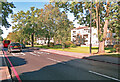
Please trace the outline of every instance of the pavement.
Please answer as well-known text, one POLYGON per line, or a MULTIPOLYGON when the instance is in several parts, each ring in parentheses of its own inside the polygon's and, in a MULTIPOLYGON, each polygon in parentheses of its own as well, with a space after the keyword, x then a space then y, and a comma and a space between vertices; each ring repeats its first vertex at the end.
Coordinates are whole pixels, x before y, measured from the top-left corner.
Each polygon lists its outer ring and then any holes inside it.
POLYGON ((94 55, 93 57, 93 54, 80 53, 70 52, 63 51, 48 49, 40 49, 40 51, 43 51, 56 54, 68 56, 77 58, 81 58, 95 61, 103 62, 113 64, 120 65, 120 58, 110 56, 100 55, 94 55))
POLYGON ((6 62, 4 58, 3 53, 4 52, 0 51, 0 63, 1 61, 0 66, 0 81, 7 81, 12 82, 8 68, 6 62))

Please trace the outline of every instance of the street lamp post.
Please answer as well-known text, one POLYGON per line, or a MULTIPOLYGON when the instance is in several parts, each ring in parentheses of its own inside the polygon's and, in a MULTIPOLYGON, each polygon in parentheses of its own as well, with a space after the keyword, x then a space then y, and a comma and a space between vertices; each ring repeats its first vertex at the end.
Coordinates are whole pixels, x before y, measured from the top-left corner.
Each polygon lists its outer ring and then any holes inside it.
POLYGON ((91 4, 90 11, 90 55, 92 52, 91 50, 92 46, 91 41, 91 35, 92 37, 91 32, 92 34, 91 25, 91 20, 92 8, 91 10, 92 6, 92 0, 91 0, 91 4))

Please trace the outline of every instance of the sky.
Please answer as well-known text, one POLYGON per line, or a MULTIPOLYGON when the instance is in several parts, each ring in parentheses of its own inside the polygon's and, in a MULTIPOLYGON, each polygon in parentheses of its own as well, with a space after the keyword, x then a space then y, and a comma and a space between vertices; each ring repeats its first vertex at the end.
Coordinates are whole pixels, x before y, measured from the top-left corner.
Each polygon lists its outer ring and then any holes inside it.
MULTIPOLYGON (((41 8, 44 8, 44 6, 45 4, 49 4, 49 0, 39 0, 39 3, 38 0, 8 0, 8 2, 13 2, 15 6, 17 7, 13 9, 13 14, 17 13, 19 11, 23 10, 23 11, 26 11, 30 9, 30 7, 33 7, 34 6, 35 8, 40 8, 41 9, 41 8), (14 1, 14 2, 13 1, 14 1)), ((2 27, 3 33, 2 35, 3 38, 6 38, 9 33, 9 32, 12 32, 12 26, 14 25, 11 23, 12 22, 11 16, 9 15, 9 17, 8 20, 11 25, 11 27, 7 29, 6 28, 2 27)), ((67 15, 68 15, 68 18, 70 21, 73 21, 74 20, 74 17, 72 13, 68 13, 67 15)), ((79 26, 79 24, 77 24, 77 21, 74 22, 73 23, 75 27, 78 27, 79 26)))

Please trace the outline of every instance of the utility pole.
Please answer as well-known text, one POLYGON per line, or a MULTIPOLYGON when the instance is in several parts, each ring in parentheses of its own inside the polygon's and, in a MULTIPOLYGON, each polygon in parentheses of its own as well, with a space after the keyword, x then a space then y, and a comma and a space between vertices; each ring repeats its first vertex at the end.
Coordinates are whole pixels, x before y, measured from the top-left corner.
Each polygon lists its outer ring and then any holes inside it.
POLYGON ((91 20, 92 16, 91 13, 92 15, 92 0, 91 1, 91 5, 90 10, 90 55, 92 53, 91 48, 92 48, 91 39, 92 34, 91 33, 92 33, 91 26, 91 22, 92 18, 91 20))

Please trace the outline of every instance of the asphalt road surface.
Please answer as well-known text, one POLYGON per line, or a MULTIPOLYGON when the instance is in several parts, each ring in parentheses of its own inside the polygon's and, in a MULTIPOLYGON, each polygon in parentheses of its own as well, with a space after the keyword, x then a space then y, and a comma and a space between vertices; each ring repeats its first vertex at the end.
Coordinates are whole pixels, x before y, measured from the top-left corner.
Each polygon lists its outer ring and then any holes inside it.
POLYGON ((40 50, 35 50, 25 49, 21 52, 13 52, 11 53, 7 52, 7 49, 3 49, 6 51, 7 55, 13 66, 13 67, 10 65, 11 66, 12 74, 14 80, 17 80, 15 72, 18 74, 20 79, 23 80, 113 80, 120 81, 119 74, 120 76, 119 70, 117 69, 119 69, 118 65, 116 65, 100 62, 83 59, 78 59, 71 57, 60 55, 44 52, 38 51, 40 50), (15 71, 14 69, 15 67, 15 71))

